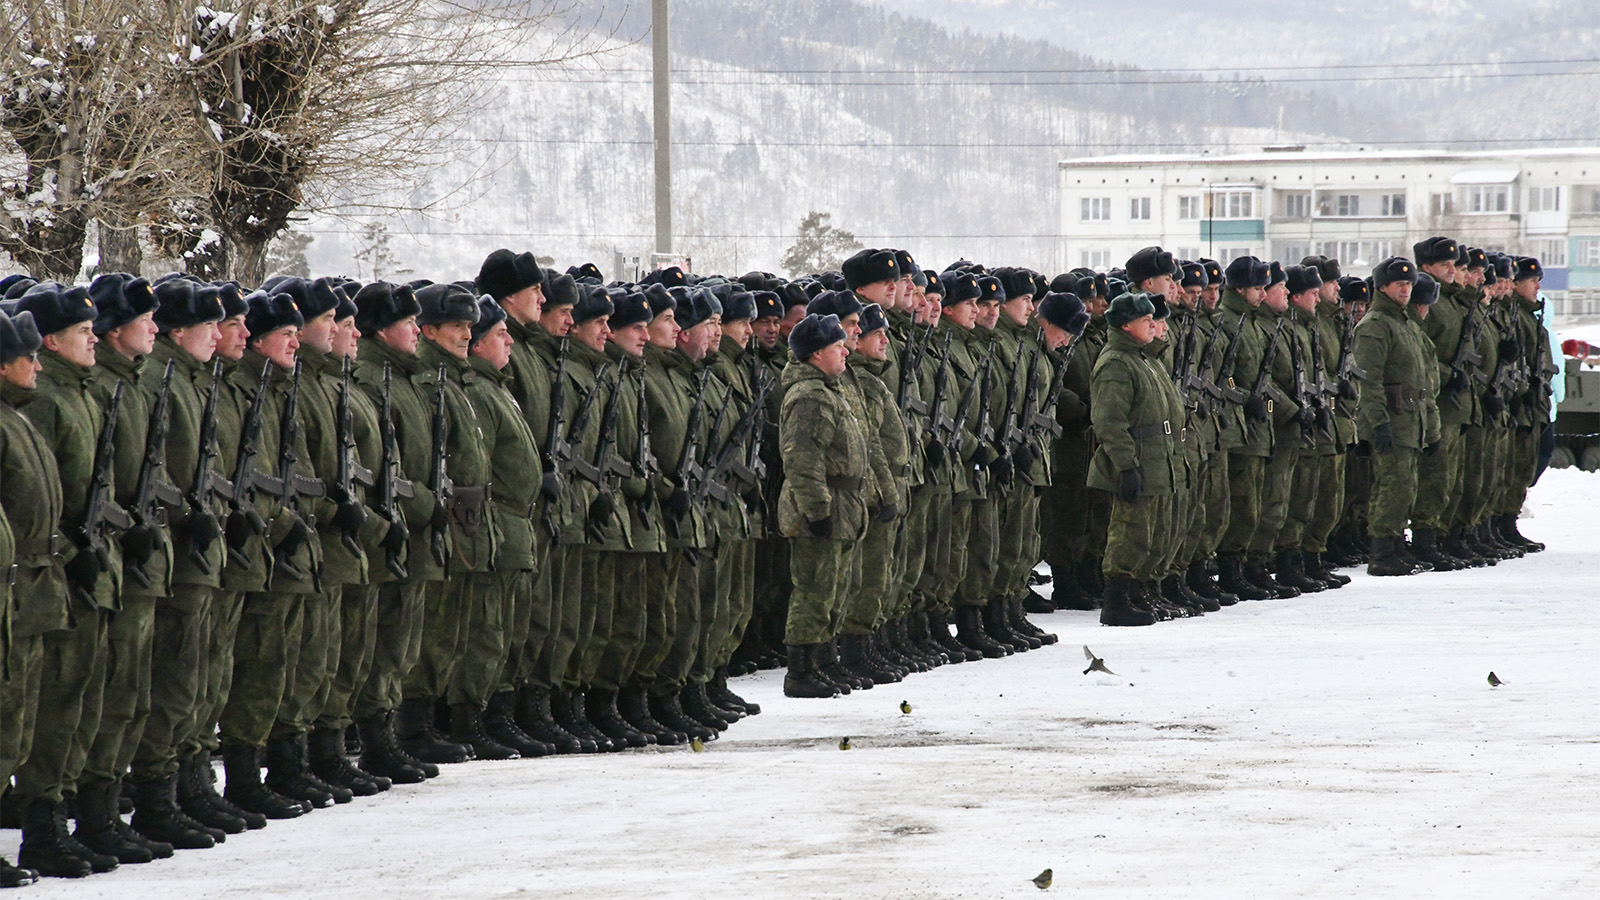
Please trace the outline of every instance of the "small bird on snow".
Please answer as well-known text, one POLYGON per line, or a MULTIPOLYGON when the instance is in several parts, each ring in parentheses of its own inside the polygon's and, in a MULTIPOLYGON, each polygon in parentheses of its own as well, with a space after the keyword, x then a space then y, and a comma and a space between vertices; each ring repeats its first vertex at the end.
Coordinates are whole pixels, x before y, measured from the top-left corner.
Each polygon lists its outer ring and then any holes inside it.
POLYGON ((851 749, 851 739, 849 736, 845 736, 840 740, 838 745, 840 750, 847 750, 851 749))
POLYGON ((705 751, 705 746, 702 740, 697 737, 691 737, 690 746, 693 751, 697 753, 705 751))
POLYGON ((1045 868, 1039 875, 1035 876, 1032 880, 1036 887, 1042 890, 1048 889, 1052 885, 1053 873, 1051 868, 1045 868))
POLYGON ((1505 683, 1492 671, 1488 675, 1487 680, 1491 687, 1497 687, 1505 683))
POLYGON ((912 711, 912 706, 908 701, 902 700, 899 705, 899 708, 902 714, 909 715, 912 711))
POLYGON ((1093 671, 1097 671, 1112 675, 1117 674, 1106 668, 1103 659, 1096 656, 1091 649, 1084 645, 1083 650, 1085 656, 1090 662, 1088 667, 1082 673, 1086 675, 1093 671))

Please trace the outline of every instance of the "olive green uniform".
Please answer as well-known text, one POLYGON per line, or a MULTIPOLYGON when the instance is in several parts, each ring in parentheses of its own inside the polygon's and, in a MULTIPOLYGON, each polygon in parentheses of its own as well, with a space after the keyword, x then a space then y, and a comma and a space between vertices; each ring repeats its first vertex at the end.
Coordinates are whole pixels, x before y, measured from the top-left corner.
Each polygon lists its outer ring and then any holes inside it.
POLYGON ((1407 317, 1405 308, 1380 292, 1355 330, 1355 362, 1366 374, 1359 387, 1357 427, 1359 439, 1373 443, 1375 431, 1386 424, 1393 435, 1393 450, 1383 451, 1374 447, 1373 484, 1369 515, 1369 534, 1376 539, 1401 538, 1411 516, 1416 496, 1419 460, 1423 448, 1438 439, 1439 426, 1433 379, 1433 346, 1419 327, 1407 317))

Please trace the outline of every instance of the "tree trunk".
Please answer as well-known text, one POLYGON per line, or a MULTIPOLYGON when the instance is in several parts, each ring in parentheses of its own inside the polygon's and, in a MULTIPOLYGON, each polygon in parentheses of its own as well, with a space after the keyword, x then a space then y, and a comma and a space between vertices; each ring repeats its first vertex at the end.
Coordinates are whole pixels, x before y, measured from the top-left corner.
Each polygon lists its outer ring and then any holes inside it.
POLYGON ((238 237, 224 236, 223 244, 226 251, 225 267, 229 277, 249 289, 259 286, 265 277, 268 240, 257 241, 238 237))
POLYGON ((98 242, 100 260, 98 267, 99 272, 121 272, 141 275, 142 251, 139 241, 139 230, 137 224, 113 225, 108 218, 99 219, 98 242))

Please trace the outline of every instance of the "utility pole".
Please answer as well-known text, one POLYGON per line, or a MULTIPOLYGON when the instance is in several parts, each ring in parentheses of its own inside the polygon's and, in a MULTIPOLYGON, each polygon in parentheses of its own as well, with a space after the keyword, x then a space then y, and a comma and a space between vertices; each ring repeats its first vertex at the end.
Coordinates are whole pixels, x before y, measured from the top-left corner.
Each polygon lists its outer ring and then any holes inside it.
POLYGON ((655 253, 665 256, 671 254, 673 245, 671 171, 670 91, 669 0, 652 0, 652 29, 654 133, 655 207, 655 253))

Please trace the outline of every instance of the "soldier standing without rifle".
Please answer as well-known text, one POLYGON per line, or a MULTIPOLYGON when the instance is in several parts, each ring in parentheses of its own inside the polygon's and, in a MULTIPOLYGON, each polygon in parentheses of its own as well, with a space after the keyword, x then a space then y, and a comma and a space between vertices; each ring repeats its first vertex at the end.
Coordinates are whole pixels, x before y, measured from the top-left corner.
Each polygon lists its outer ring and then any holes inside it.
MULTIPOLYGON (((119 610, 109 620, 100 723, 77 786, 75 839, 87 846, 122 863, 148 863, 157 849, 149 841, 125 836, 117 805, 122 777, 127 771, 150 713, 152 647, 157 601, 168 593, 173 552, 166 527, 167 508, 182 502, 163 472, 169 402, 163 396, 161 372, 148 390, 140 386, 140 372, 156 341, 156 298, 147 280, 111 273, 97 277, 89 289, 96 306, 95 334, 100 338, 90 396, 103 409, 109 408, 113 395, 120 392, 119 415, 115 424, 114 501, 130 514, 134 525, 122 536, 122 585, 119 610), (159 457, 145 464, 152 449, 159 457)), ((212 839, 202 834, 204 848, 213 845, 212 839)), ((170 784, 164 802, 173 803, 170 784)))
MULTIPOLYGON (((1021 465, 1020 472, 1034 471, 1037 544, 1031 558, 1042 557, 1051 539, 1046 499, 1062 475, 1054 466, 1054 444, 1061 439, 1058 433, 1062 407, 1072 407, 1081 412, 1086 410, 1080 398, 1066 386, 1066 368, 1071 362, 1069 346, 1080 338, 1089 321, 1089 314, 1075 293, 1050 291, 1046 285, 1039 288, 1034 320, 1038 323, 1040 355, 1030 388, 1038 399, 1035 410, 1023 405, 1023 414, 1027 417, 1025 431, 1032 431, 1035 443, 1031 451, 1037 458, 1032 466, 1021 465)), ((1032 605, 1044 600, 1028 588, 1032 565, 1022 576, 1022 589, 1029 594, 1024 603, 1028 611, 1049 612, 1055 610, 1054 597, 1043 603, 1050 608, 1032 605)))
POLYGON ((854 546, 866 533, 868 514, 865 492, 870 476, 866 437, 841 379, 846 370, 846 333, 836 316, 809 315, 790 332, 792 358, 783 375, 785 397, 779 426, 786 469, 779 504, 780 530, 790 539, 793 583, 786 636, 789 663, 783 690, 790 697, 833 697, 840 690, 824 671, 829 665, 827 643, 836 632, 842 605, 850 586, 854 546))
MULTIPOLYGON (((51 445, 20 410, 33 400, 41 367, 37 354, 43 344, 31 313, 19 312, 10 317, 0 312, 0 480, 7 488, 0 496, 6 527, 0 529, 0 562, 7 563, 4 622, 9 639, 0 680, 0 786, 6 785, 31 753, 38 715, 46 637, 68 627, 68 601, 62 558, 67 548, 62 532, 63 485, 51 445)), ((18 866, 0 859, 0 887, 15 887, 35 882, 40 875, 81 878, 91 873, 91 863, 70 848, 74 843, 52 804, 34 800, 24 811, 29 818, 23 835, 29 849, 18 854, 18 866)))
POLYGON ((86 848, 66 833, 66 795, 74 792, 99 723, 108 652, 107 630, 118 601, 122 571, 117 531, 131 524, 114 501, 115 481, 107 416, 90 392, 98 338, 92 330, 97 311, 86 289, 43 282, 29 289, 16 308, 32 314, 42 338, 42 370, 32 397, 21 408, 51 450, 60 474, 64 503, 58 529, 73 543, 66 560, 66 615, 44 634, 41 684, 31 750, 16 772, 16 795, 23 805, 23 841, 17 864, 48 875, 83 875, 85 865, 100 873, 117 867, 117 858, 86 848))
POLYGON ((440 504, 420 478, 431 466, 433 392, 426 387, 427 368, 417 356, 419 303, 411 286, 377 282, 363 286, 355 296, 358 339, 354 378, 379 411, 385 446, 390 443, 389 430, 393 430, 393 446, 385 448, 385 457, 399 457, 391 476, 410 484, 410 496, 395 505, 401 514, 387 531, 386 566, 372 573, 378 584, 374 646, 370 670, 356 692, 353 716, 361 733, 361 769, 398 783, 418 783, 439 773, 435 764, 412 757, 398 742, 397 723, 404 675, 415 665, 421 651, 424 594, 437 565, 432 556, 430 525, 440 504), (404 572, 394 571, 387 563, 387 555, 394 552, 404 572))
MULTIPOLYGON (((468 650, 470 622, 483 621, 480 606, 491 601, 475 591, 477 577, 490 571, 494 554, 494 525, 487 508, 490 465, 487 446, 463 386, 479 378, 467 361, 472 329, 479 316, 476 294, 459 284, 430 284, 416 290, 420 336, 416 355, 423 370, 415 380, 428 399, 430 458, 422 476, 436 503, 431 521, 422 528, 425 550, 433 566, 423 600, 421 651, 414 666, 402 679, 403 696, 397 729, 402 748, 421 759, 442 763, 464 762, 472 749, 460 743, 444 740, 437 727, 438 702, 447 696, 455 669, 468 650)), ((468 714, 460 709, 451 718, 468 714)))
MULTIPOLYGON (((199 800, 205 792, 195 779, 211 779, 210 761, 189 745, 203 710, 206 650, 209 637, 202 627, 210 621, 213 596, 220 587, 224 560, 221 522, 216 513, 216 494, 201 481, 204 498, 194 495, 209 398, 214 393, 211 359, 215 353, 223 311, 219 288, 173 277, 158 284, 153 324, 158 331, 141 377, 148 392, 168 391, 169 421, 158 472, 184 499, 173 511, 169 542, 171 591, 157 600, 153 610, 153 651, 149 668, 150 711, 131 758, 130 791, 136 804, 133 825, 145 838, 183 849, 214 846, 213 827, 229 834, 245 831, 247 821, 199 800), (180 804, 187 799, 206 819, 191 816, 180 804)), ((217 472, 214 455, 207 471, 217 472)), ((214 403, 211 435, 214 449, 214 403)))
POLYGON ((1368 572, 1374 575, 1409 575, 1417 571, 1399 552, 1415 500, 1419 462, 1425 447, 1437 441, 1438 417, 1431 380, 1432 350, 1426 335, 1406 314, 1418 276, 1413 262, 1396 256, 1377 264, 1372 273, 1374 296, 1371 308, 1356 328, 1355 361, 1364 372, 1358 403, 1358 435, 1373 455, 1373 483, 1368 524, 1371 541, 1368 572))

